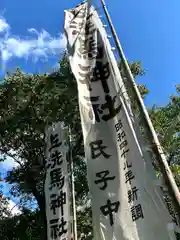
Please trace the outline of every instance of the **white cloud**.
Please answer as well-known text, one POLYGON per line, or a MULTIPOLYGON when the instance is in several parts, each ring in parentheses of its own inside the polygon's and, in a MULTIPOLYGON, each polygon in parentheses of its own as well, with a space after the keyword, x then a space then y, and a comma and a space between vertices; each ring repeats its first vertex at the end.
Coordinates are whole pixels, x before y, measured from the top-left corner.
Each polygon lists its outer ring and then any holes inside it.
POLYGON ((8 30, 9 26, 5 19, 1 17, 0 18, 0 32, 3 32, 8 30))
POLYGON ((0 162, 0 165, 1 169, 8 170, 10 170, 14 167, 16 167, 20 165, 12 159, 13 158, 7 157, 7 159, 2 162, 0 162))
POLYGON ((10 30, 10 26, 6 21, 4 18, 0 17, 0 49, 2 65, 5 68, 7 62, 12 58, 23 58, 27 59, 30 57, 35 61, 37 61, 41 59, 46 60, 47 60, 48 56, 55 55, 59 55, 66 46, 66 39, 64 35, 60 33, 58 37, 53 37, 45 30, 44 29, 40 32, 33 28, 28 29, 29 36, 24 37, 24 38, 12 35, 10 30))
MULTIPOLYGON (((7 172, 7 171, 11 171, 14 167, 15 168, 19 166, 19 163, 17 163, 22 161, 19 159, 18 158, 18 162, 16 161, 15 160, 15 159, 7 155, 6 154, 6 159, 4 161, 0 162, 0 173, 3 174, 7 172)), ((9 153, 13 155, 15 155, 15 153, 12 149, 9 153)))

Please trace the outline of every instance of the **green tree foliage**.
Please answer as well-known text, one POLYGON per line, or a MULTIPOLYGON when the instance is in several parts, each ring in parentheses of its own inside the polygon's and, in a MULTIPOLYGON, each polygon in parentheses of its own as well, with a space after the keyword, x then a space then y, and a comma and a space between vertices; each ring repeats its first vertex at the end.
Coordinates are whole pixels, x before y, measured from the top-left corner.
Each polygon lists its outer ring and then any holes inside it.
MULTIPOLYGON (((49 75, 29 75, 22 72, 18 69, 15 73, 6 77, 4 81, 0 86, 0 107, 1 111, 0 124, 0 152, 2 155, 2 160, 4 160, 4 156, 9 155, 19 164, 17 168, 9 172, 6 181, 13 184, 10 194, 21 198, 21 203, 24 204, 28 201, 36 200, 38 204, 40 214, 45 226, 46 221, 45 216, 45 205, 44 192, 43 188, 45 175, 43 164, 45 159, 44 152, 44 129, 53 122, 62 121, 71 127, 74 141, 73 156, 75 164, 77 200, 78 205, 85 204, 86 197, 88 193, 87 181, 85 176, 86 168, 83 157, 84 153, 81 139, 77 133, 81 132, 80 118, 79 114, 76 83, 69 68, 66 57, 60 63, 60 70, 49 75)), ((46 229, 43 230, 45 236, 46 229)))
MULTIPOLYGON (((77 209, 78 229, 79 236, 84 232, 84 239, 88 239, 91 231, 91 210, 89 202, 89 193, 86 175, 86 163, 84 157, 84 153, 78 104, 78 98, 76 82, 70 69, 66 56, 60 61, 60 69, 49 75, 45 74, 40 75, 36 74, 33 75, 24 73, 18 69, 13 74, 6 76, 0 87, 0 109, 1 113, 0 120, 0 153, 3 161, 5 156, 10 156, 18 163, 18 167, 9 172, 6 181, 13 184, 11 191, 11 195, 20 197, 22 206, 24 206, 29 201, 36 200, 38 205, 37 212, 24 211, 20 216, 8 219, 0 225, 0 239, 2 235, 8 239, 12 239, 12 236, 20 239, 39 239, 34 237, 36 232, 40 239, 46 239, 46 227, 44 189, 43 190, 45 176, 44 167, 43 168, 45 158, 44 153, 44 131, 47 126, 54 122, 59 121, 63 122, 72 129, 73 141, 73 153, 76 196, 77 209), (8 235, 11 228, 12 228, 12 235, 8 235), (32 223, 29 227, 28 222, 32 223), (18 231, 22 233, 19 236, 18 231)), ((140 62, 133 62, 130 66, 135 78, 144 74, 140 62)), ((159 134, 164 132, 161 127, 161 123, 157 123, 159 119, 158 115, 162 110, 152 112, 152 117, 156 128, 159 134)), ((143 85, 138 85, 143 98, 148 93, 148 89, 143 85)), ((123 67, 120 62, 119 66, 122 76, 125 78, 123 67)), ((169 150, 161 137, 161 142, 169 155, 169 150)), ((175 115, 167 115, 168 120, 175 115)), ((175 102, 170 104, 174 107, 175 102)))
POLYGON ((4 219, 11 216, 11 213, 9 208, 8 207, 8 199, 3 196, 3 192, 1 188, 0 193, 0 222, 3 218, 4 219))
POLYGON ((26 210, 23 214, 9 218, 6 218, 0 221, 0 239, 7 240, 13 239, 32 240, 38 240, 43 239, 44 229, 42 218, 39 212, 31 212, 26 210))
POLYGON ((170 166, 175 178, 176 182, 180 188, 180 85, 176 85, 177 95, 173 95, 170 97, 170 101, 166 106, 162 107, 158 107, 154 106, 149 112, 152 122, 155 128, 158 135, 158 137, 163 147, 165 155, 166 155, 168 163, 170 166))
MULTIPOLYGON (((134 61, 130 63, 129 62, 129 66, 132 73, 135 79, 137 79, 139 77, 143 76, 145 73, 145 71, 142 66, 141 61, 134 61)), ((120 61, 118 65, 120 70, 121 76, 122 76, 127 90, 129 95, 132 96, 132 94, 129 87, 128 81, 126 77, 126 71, 125 71, 123 63, 120 61)), ((145 96, 149 93, 149 91, 145 85, 143 84, 138 84, 138 88, 141 94, 141 96, 144 100, 145 96)))

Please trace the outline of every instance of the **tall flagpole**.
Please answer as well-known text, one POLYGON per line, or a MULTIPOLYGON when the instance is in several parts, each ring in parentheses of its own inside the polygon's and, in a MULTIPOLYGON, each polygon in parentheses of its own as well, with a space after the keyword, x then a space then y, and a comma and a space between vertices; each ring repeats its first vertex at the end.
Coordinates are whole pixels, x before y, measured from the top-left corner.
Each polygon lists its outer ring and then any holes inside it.
POLYGON ((72 155, 72 139, 71 130, 69 126, 69 154, 70 170, 71 182, 72 198, 72 203, 73 219, 73 236, 74 234, 73 239, 76 240, 77 240, 77 222, 76 211, 75 194, 74 177, 74 169, 72 155))
POLYGON ((176 184, 173 176, 171 171, 169 167, 161 146, 153 126, 146 108, 142 99, 139 91, 127 61, 122 49, 121 45, 114 27, 111 18, 109 14, 104 0, 100 0, 104 11, 114 39, 118 52, 123 64, 127 74, 128 82, 133 91, 134 97, 136 98, 143 121, 151 142, 153 151, 156 156, 158 162, 165 181, 165 183, 168 189, 169 194, 171 197, 178 215, 179 225, 180 223, 180 193, 176 184))

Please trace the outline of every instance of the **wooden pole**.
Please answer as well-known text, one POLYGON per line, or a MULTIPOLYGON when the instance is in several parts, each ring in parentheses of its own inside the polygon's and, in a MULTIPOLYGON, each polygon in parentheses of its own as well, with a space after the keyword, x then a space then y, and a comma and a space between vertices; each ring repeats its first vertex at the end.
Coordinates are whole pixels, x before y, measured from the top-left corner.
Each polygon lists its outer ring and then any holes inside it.
POLYGON ((151 143, 152 147, 152 149, 155 155, 164 178, 166 186, 167 186, 169 195, 172 199, 175 209, 178 215, 178 219, 180 224, 180 193, 176 184, 173 176, 168 164, 157 136, 153 126, 146 108, 142 99, 139 91, 127 61, 122 49, 121 45, 114 27, 106 6, 104 0, 100 0, 104 11, 114 39, 118 52, 119 55, 121 59, 125 69, 130 87, 132 88, 133 94, 136 99, 140 112, 144 125, 147 131, 148 137, 151 143))
POLYGON ((73 220, 73 232, 74 238, 72 239, 77 240, 77 222, 76 211, 75 194, 74 177, 74 168, 72 154, 72 139, 71 130, 69 126, 69 155, 70 169, 71 183, 72 199, 72 204, 73 220))

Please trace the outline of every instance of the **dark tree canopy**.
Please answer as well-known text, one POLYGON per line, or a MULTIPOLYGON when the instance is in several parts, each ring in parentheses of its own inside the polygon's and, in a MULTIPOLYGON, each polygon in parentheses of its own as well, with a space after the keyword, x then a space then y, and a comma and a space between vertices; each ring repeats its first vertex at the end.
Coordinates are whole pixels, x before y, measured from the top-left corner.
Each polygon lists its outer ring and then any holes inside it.
MULTIPOLYGON (((8 219, 0 223, 0 236, 6 236, 8 240, 18 236, 21 239, 39 239, 34 237, 36 232, 40 239, 45 239, 46 231, 44 227, 46 222, 45 215, 45 202, 43 189, 45 174, 43 165, 45 157, 44 154, 44 131, 47 126, 56 121, 61 121, 71 127, 73 136, 73 158, 75 166, 74 170, 77 207, 83 206, 81 211, 77 210, 78 226, 78 233, 84 233, 84 239, 88 239, 88 235, 91 231, 91 210, 89 202, 89 193, 86 175, 86 163, 84 159, 84 151, 82 139, 78 102, 76 82, 70 69, 66 56, 60 61, 60 69, 48 75, 46 74, 27 74, 18 69, 12 74, 7 76, 0 85, 0 109, 1 113, 0 120, 0 150, 2 161, 7 156, 11 156, 18 163, 18 167, 9 172, 7 176, 6 181, 14 184, 11 190, 11 195, 20 197, 23 211, 22 215, 8 219), (26 201, 33 201, 37 201, 38 209, 34 212, 27 209, 26 201), (21 235, 18 235, 18 229, 21 229, 21 235), (30 227, 27 222, 31 222, 30 227), (8 230, 15 229, 12 231, 8 230)), ((160 139, 166 152, 169 157, 169 162, 174 165, 176 175, 177 177, 177 170, 179 163, 179 151, 180 147, 179 130, 179 121, 168 136, 165 135, 169 123, 178 116, 177 112, 180 106, 180 100, 179 96, 172 97, 172 101, 166 106, 162 108, 157 108, 151 111, 151 117, 160 139)), ((140 62, 133 62, 130 66, 135 77, 140 76, 144 74, 140 62)), ((148 93, 148 89, 143 85, 138 85, 143 98, 148 93)), ((122 76, 124 77, 123 67, 120 62, 119 66, 122 76)))

